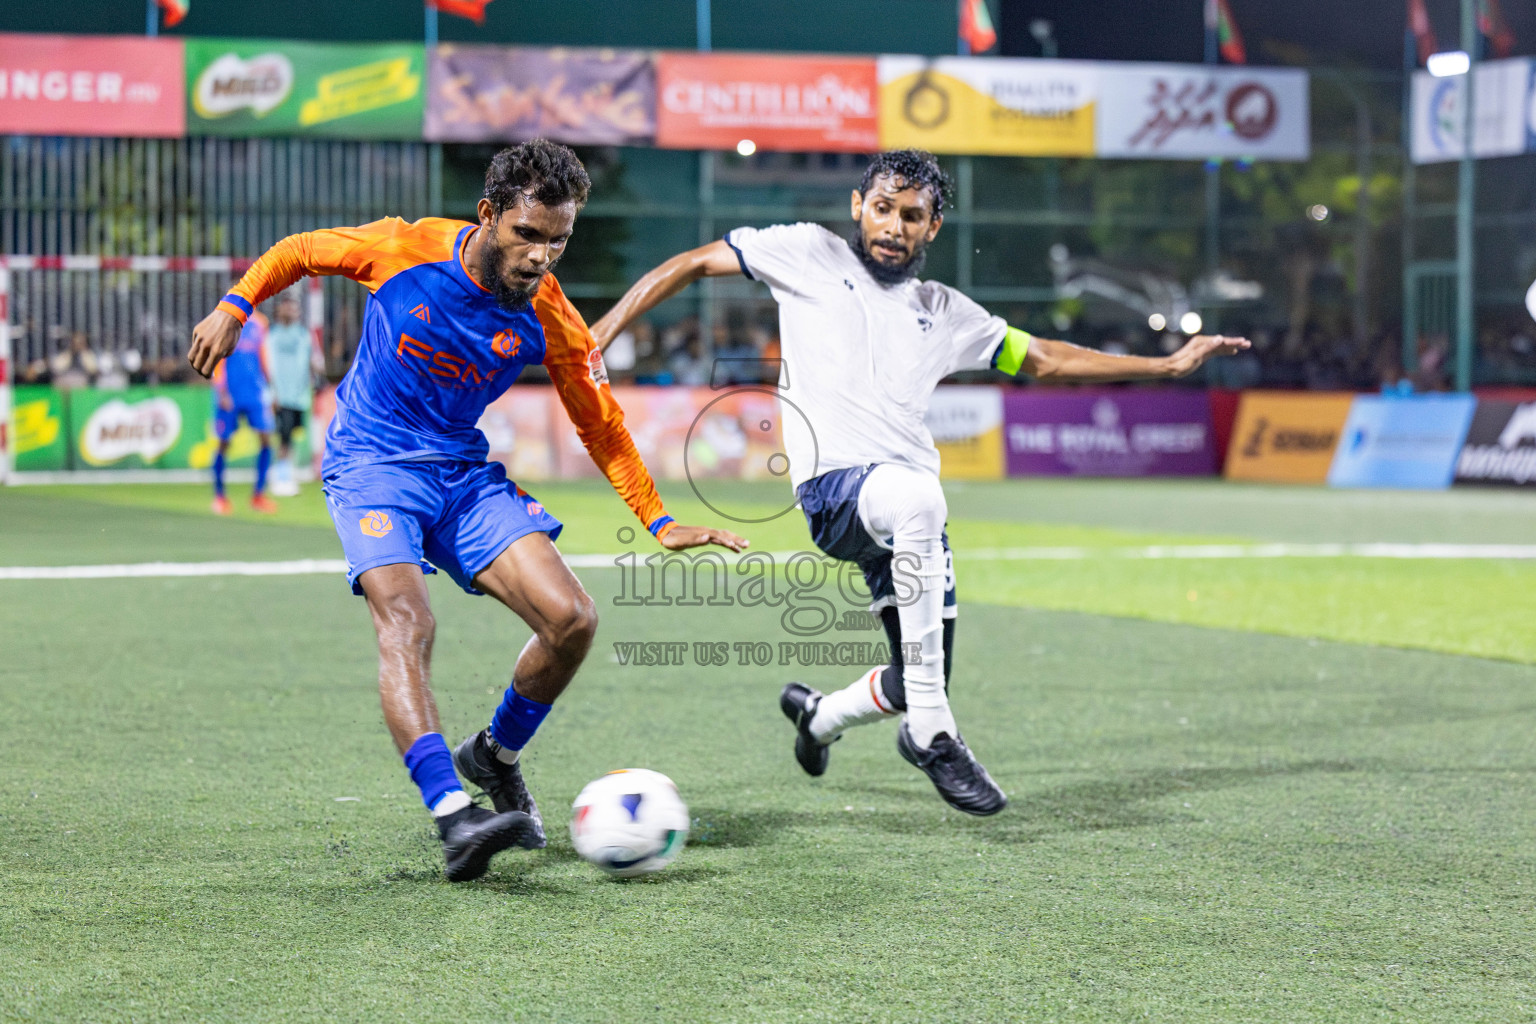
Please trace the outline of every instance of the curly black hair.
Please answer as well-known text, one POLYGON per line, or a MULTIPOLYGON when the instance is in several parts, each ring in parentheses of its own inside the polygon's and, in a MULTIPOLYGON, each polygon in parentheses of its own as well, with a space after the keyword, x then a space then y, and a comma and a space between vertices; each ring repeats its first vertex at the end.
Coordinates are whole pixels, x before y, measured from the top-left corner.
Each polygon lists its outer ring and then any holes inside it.
POLYGON ((503 149, 494 156, 486 172, 484 196, 491 204, 495 214, 499 215, 509 208, 523 195, 543 205, 554 206, 573 200, 579 210, 586 203, 591 187, 591 181, 582 163, 569 147, 540 138, 503 149))
POLYGON ((901 188, 928 189, 933 197, 933 216, 941 215, 947 201, 952 201, 954 193, 954 182, 931 153, 916 149, 887 150, 873 156, 865 170, 859 189, 861 195, 865 195, 876 179, 889 176, 901 188))

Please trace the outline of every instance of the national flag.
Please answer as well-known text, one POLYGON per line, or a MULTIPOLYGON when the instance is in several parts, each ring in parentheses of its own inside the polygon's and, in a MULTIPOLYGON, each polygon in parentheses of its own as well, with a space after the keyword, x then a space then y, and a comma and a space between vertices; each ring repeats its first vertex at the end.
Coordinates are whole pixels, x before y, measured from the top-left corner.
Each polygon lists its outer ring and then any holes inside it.
POLYGON ((184 19, 189 10, 191 0, 156 0, 164 15, 164 22, 167 27, 174 27, 184 19))
POLYGON ((967 45, 969 52, 974 55, 986 52, 997 44, 997 35, 985 0, 959 0, 959 36, 967 45))
POLYGON ((1231 14, 1227 0, 1207 0, 1205 7, 1206 29, 1216 35, 1220 54, 1228 63, 1239 64, 1246 64, 1246 51, 1241 35, 1231 14))
POLYGON ((1438 51, 1438 46, 1424 0, 1407 0, 1408 25, 1416 40, 1419 63, 1426 63, 1429 56, 1438 51))
POLYGON ((472 20, 478 25, 483 25, 485 17, 485 8, 493 0, 426 0, 426 5, 439 11, 456 15, 472 20))
POLYGON ((1515 37, 1504 16, 1497 0, 1479 0, 1477 7, 1477 16, 1479 32, 1488 39, 1493 55, 1500 58, 1508 57, 1514 51, 1515 37))

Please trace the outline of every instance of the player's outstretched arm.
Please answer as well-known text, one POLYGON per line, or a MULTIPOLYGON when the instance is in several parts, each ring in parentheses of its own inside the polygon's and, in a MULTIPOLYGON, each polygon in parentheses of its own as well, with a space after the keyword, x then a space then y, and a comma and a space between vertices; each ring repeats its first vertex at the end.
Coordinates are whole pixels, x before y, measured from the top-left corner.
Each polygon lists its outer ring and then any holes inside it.
POLYGON ((1058 382, 1102 383, 1130 380, 1169 379, 1188 375, 1212 358, 1234 354, 1249 349, 1250 343, 1246 338, 1199 335, 1192 338, 1176 352, 1164 357, 1146 357, 1109 354, 1062 341, 1029 337, 1027 350, 1022 361, 1022 371, 1037 379, 1058 382))
POLYGON ((628 290, 615 306, 592 326, 592 333, 601 349, 606 349, 613 340, 631 322, 702 277, 726 276, 742 272, 738 257, 726 242, 719 240, 677 255, 648 272, 628 290))

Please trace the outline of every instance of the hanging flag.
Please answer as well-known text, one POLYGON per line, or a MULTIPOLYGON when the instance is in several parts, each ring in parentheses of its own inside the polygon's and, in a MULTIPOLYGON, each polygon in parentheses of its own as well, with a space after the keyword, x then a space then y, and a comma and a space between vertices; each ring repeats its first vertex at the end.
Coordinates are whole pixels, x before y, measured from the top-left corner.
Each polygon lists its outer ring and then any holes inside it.
POLYGON ((1229 64, 1246 64, 1246 51, 1242 38, 1233 18, 1226 0, 1215 0, 1216 18, 1216 30, 1220 54, 1229 64))
POLYGON ((1515 37, 1504 16, 1497 0, 1478 0, 1477 9, 1478 30, 1489 42, 1491 51, 1495 57, 1503 58, 1510 56, 1514 49, 1515 37))
POLYGON ((483 25, 485 17, 485 8, 493 0, 426 0, 426 5, 439 11, 460 16, 473 21, 478 25, 483 25))
POLYGON ((959 37, 965 42, 970 53, 974 55, 986 52, 997 44, 997 35, 985 0, 959 0, 959 37))
POLYGON ((156 0, 164 15, 164 22, 167 27, 174 27, 184 19, 189 10, 191 0, 156 0))
POLYGON ((1416 40, 1419 64, 1425 63, 1430 55, 1438 51, 1438 46, 1424 0, 1407 0, 1408 25, 1416 40))

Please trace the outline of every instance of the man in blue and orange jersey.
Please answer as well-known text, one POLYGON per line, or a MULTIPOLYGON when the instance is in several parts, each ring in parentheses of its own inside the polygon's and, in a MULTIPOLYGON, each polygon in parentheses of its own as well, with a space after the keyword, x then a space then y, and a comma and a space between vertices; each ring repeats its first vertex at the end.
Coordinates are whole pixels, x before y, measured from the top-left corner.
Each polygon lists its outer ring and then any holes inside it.
POLYGON ((563 252, 591 182, 572 151, 541 139, 498 152, 487 172, 476 224, 440 219, 384 222, 291 235, 267 252, 195 331, 188 359, 205 376, 236 346, 241 326, 257 304, 306 275, 342 274, 370 289, 359 352, 338 391, 321 471, 326 498, 349 564, 348 581, 369 603, 380 647, 380 693, 387 725, 442 834, 449 880, 478 878, 496 852, 514 845, 535 849, 546 844, 541 819, 519 771, 518 756, 583 661, 596 631, 596 607, 553 545, 563 526, 487 458, 488 443, 476 425, 487 405, 503 393, 526 365, 543 364, 593 460, 658 541, 672 550, 714 543, 740 552, 747 542, 729 531, 681 525, 668 516, 611 395, 600 351, 550 270, 563 252), (519 655, 509 688, 488 727, 449 752, 427 680, 435 626, 423 577, 436 566, 470 593, 489 593, 521 617, 535 633, 519 655), (493 799, 494 813, 469 801, 458 774, 478 784, 493 799))
POLYGON ((260 444, 251 507, 259 512, 273 513, 277 506, 265 493, 266 480, 271 461, 270 434, 274 428, 268 384, 270 377, 267 366, 265 345, 268 322, 263 314, 254 311, 242 327, 233 350, 212 374, 216 408, 214 423, 218 446, 213 463, 214 498, 211 507, 216 514, 229 515, 232 509, 225 492, 225 466, 228 449, 242 417, 258 435, 260 444))

